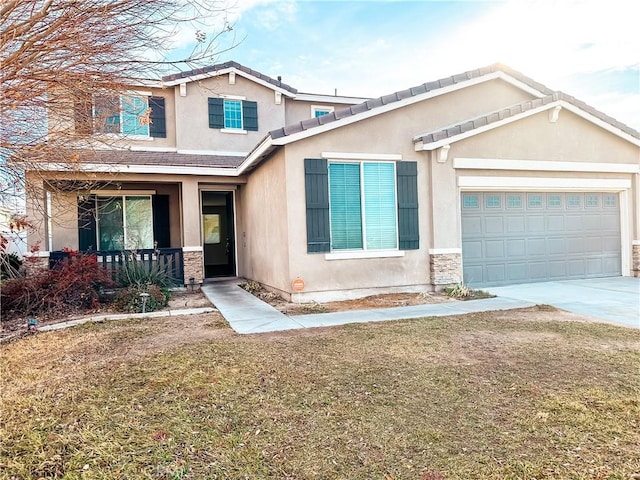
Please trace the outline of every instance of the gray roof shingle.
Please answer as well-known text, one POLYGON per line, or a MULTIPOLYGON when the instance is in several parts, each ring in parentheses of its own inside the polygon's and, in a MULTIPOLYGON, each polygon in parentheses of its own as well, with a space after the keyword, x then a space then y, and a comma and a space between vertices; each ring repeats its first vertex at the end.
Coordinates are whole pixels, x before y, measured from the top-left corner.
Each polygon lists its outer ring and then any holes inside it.
POLYGON ((450 138, 463 133, 477 129, 543 106, 556 101, 561 100, 572 104, 584 111, 634 137, 640 139, 640 133, 632 128, 608 116, 583 102, 578 100, 573 97, 562 92, 555 92, 544 97, 530 100, 462 122, 461 123, 420 135, 414 138, 414 142, 421 142, 427 144, 450 138))
POLYGON ((93 151, 85 151, 79 152, 80 160, 85 163, 93 164, 97 163, 102 164, 125 165, 159 165, 170 166, 203 167, 235 168, 239 166, 245 158, 241 156, 231 156, 209 155, 185 154, 169 152, 134 151, 126 150, 97 150, 93 151))
POLYGON ((363 103, 337 110, 329 114, 300 122, 269 132, 273 140, 297 133, 373 109, 432 91, 483 76, 494 72, 501 71, 534 89, 548 95, 554 93, 551 89, 502 64, 497 63, 489 66, 465 72, 420 85, 367 101, 363 103))
POLYGON ((296 89, 278 80, 263 74, 255 70, 251 69, 233 61, 228 61, 228 62, 200 68, 192 70, 169 75, 162 77, 162 81, 167 82, 171 82, 176 80, 185 79, 189 77, 211 73, 230 68, 235 68, 252 76, 260 79, 279 88, 286 90, 294 94, 298 92, 296 89))

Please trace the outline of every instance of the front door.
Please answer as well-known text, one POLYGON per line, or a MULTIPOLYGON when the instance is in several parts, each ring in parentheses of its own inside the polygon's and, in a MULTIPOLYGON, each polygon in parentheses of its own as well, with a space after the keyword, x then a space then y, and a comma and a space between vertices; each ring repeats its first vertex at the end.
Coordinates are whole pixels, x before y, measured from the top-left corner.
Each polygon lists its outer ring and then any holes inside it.
POLYGON ((233 211, 233 192, 202 192, 202 223, 204 258, 205 278, 221 276, 235 276, 235 249, 233 211))

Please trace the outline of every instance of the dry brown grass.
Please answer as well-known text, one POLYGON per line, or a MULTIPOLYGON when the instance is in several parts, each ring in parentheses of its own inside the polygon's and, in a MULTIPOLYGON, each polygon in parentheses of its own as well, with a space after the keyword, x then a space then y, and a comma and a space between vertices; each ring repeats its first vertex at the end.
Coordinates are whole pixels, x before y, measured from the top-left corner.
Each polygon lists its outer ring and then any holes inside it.
POLYGON ((578 317, 558 311, 529 309, 512 311, 249 336, 234 335, 216 315, 100 324, 25 338, 2 347, 2 408, 0 476, 9 479, 63 478, 68 479, 198 478, 393 479, 491 478, 496 479, 625 479, 640 471, 640 379, 640 331, 605 325, 572 321, 578 317))

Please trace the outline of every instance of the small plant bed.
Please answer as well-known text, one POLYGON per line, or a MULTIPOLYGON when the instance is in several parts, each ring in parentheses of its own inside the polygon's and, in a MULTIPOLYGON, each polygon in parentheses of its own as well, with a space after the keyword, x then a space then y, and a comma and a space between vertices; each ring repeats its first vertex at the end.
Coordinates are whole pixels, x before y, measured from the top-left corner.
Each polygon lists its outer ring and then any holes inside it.
POLYGON ((496 296, 485 291, 473 289, 463 284, 455 284, 457 285, 446 287, 444 289, 444 294, 452 298, 465 301, 478 299, 491 298, 496 296))
POLYGON ((246 290, 286 315, 293 316, 320 313, 326 313, 353 310, 365 310, 379 308, 387 308, 440 303, 453 301, 457 300, 443 293, 430 292, 382 294, 369 296, 357 299, 322 303, 317 302, 301 303, 294 303, 286 301, 276 293, 268 291, 259 282, 252 281, 239 285, 246 290))

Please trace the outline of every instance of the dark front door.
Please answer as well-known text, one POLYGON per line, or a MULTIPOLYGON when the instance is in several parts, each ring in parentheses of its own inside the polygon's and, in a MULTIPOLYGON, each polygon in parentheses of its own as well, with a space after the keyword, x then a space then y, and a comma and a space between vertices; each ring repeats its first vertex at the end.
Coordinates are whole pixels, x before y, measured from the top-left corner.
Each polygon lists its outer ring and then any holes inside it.
POLYGON ((235 249, 233 211, 233 192, 202 192, 202 218, 205 274, 206 278, 221 276, 235 276, 235 249))

